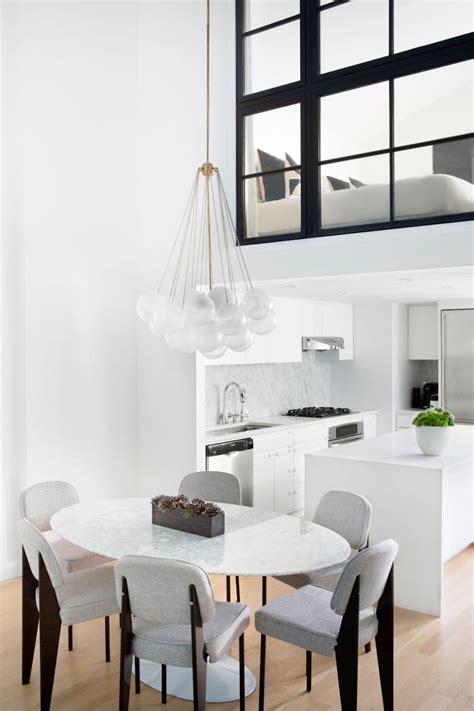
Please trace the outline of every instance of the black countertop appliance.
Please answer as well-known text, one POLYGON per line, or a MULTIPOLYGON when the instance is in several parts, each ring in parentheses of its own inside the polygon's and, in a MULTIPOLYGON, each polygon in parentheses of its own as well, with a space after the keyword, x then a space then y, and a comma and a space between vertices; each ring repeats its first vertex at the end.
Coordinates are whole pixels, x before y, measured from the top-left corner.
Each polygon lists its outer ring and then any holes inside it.
POLYGON ((422 400, 421 404, 422 408, 429 408, 431 401, 438 401, 438 383, 433 383, 425 382, 422 387, 422 400))

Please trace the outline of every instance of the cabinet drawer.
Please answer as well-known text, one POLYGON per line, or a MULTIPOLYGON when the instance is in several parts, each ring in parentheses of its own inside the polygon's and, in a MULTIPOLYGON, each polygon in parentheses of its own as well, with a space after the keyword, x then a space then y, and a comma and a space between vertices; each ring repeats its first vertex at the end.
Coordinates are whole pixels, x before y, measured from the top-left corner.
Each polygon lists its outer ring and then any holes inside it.
POLYGON ((276 450, 290 447, 292 443, 292 432, 288 430, 284 430, 270 434, 265 434, 253 436, 254 450, 256 453, 276 450))
POLYGON ((398 414, 396 419, 396 423, 397 429, 405 429, 413 427, 413 420, 417 414, 413 412, 413 415, 405 414, 398 414))
POLYGON ((311 442, 318 442, 321 440, 327 440, 328 434, 328 425, 322 425, 304 427, 298 428, 294 430, 294 444, 296 445, 311 442))

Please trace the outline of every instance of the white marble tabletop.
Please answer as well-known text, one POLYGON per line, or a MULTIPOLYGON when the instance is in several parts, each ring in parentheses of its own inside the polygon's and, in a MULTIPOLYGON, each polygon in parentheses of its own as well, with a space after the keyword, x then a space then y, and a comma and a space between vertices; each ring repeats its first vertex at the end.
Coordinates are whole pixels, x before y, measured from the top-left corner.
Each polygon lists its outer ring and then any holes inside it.
POLYGON ((116 559, 132 554, 179 559, 197 564, 211 574, 250 576, 269 576, 295 574, 336 564, 346 559, 350 552, 349 544, 337 534, 326 528, 298 518, 248 507, 219 504, 225 512, 225 534, 210 539, 151 524, 151 504, 149 499, 125 499, 109 499, 91 504, 80 503, 57 512, 51 519, 51 527, 65 539, 90 551, 116 559))

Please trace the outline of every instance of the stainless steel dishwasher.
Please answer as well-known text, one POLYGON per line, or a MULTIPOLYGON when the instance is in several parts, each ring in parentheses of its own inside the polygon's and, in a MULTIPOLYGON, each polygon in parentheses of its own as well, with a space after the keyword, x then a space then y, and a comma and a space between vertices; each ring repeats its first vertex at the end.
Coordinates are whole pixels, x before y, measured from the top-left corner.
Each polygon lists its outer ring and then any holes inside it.
POLYGON ((228 472, 233 474, 240 480, 242 499, 242 505, 247 506, 253 506, 253 441, 250 437, 236 440, 206 445, 206 470, 228 472))

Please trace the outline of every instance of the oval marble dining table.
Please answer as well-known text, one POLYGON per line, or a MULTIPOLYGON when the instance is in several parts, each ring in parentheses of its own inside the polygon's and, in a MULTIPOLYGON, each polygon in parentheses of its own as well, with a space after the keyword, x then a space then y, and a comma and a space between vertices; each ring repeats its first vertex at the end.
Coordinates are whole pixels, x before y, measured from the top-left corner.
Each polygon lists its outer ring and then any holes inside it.
MULTIPOLYGON (((350 553, 349 544, 340 536, 331 530, 296 517, 242 506, 219 504, 225 513, 225 534, 211 539, 151 524, 151 504, 149 499, 125 499, 110 499, 89 503, 80 503, 57 512, 51 519, 51 527, 63 538, 92 552, 115 559, 128 555, 139 555, 178 559, 199 565, 209 574, 265 577, 296 574, 337 564, 347 559, 350 553)), ((207 700, 212 703, 239 699, 238 662, 228 657, 222 661, 208 666, 207 700)), ((168 667, 168 691, 171 695, 192 700, 192 670, 176 667, 168 667)), ((161 678, 160 665, 142 660, 141 677, 143 682, 160 690, 161 678)), ((246 668, 246 695, 252 693, 257 685, 252 672, 246 668)))

